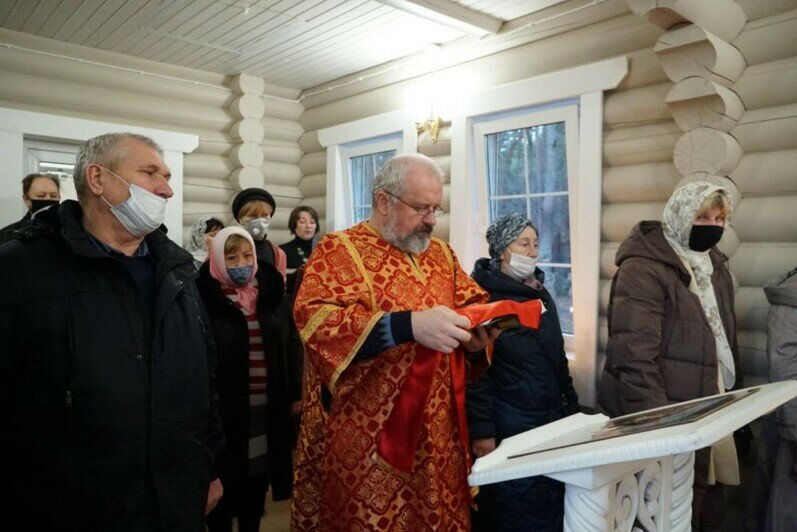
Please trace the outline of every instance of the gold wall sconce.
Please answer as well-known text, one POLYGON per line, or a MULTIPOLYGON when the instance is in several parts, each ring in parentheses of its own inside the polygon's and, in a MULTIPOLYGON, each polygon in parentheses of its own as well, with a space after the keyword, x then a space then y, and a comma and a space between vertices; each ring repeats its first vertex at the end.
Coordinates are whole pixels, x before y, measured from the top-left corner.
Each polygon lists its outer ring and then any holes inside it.
POLYGON ((421 122, 415 122, 416 130, 419 134, 424 132, 428 133, 433 143, 437 143, 440 129, 440 123, 441 121, 439 116, 435 116, 427 119, 421 122))

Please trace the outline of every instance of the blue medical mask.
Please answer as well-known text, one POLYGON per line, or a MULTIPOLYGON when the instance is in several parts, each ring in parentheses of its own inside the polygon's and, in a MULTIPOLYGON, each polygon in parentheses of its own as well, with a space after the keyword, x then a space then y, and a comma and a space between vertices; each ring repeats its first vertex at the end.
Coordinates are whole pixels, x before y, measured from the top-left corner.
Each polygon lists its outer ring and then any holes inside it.
POLYGON ((249 280, 252 274, 254 267, 253 265, 240 266, 242 267, 227 268, 227 273, 230 278, 236 285, 241 286, 245 285, 249 280))

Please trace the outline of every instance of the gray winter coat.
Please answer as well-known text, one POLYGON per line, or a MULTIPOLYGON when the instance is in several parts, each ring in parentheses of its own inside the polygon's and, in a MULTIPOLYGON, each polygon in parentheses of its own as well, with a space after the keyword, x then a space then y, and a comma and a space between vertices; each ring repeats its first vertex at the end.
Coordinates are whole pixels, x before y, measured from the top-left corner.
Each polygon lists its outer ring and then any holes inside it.
MULTIPOLYGON (((755 476, 750 493, 745 530, 749 532, 791 532, 797 529, 797 482, 789 476, 794 464, 797 447, 797 398, 780 407, 776 412, 765 418, 759 445, 755 476)), ((797 379, 797 268, 784 279, 763 289, 771 306, 768 321, 768 335, 769 375, 771 382, 797 379)))
MULTIPOLYGON (((768 318, 768 336, 769 376, 771 381, 782 381, 792 379, 797 379, 797 268, 781 282, 763 288, 769 302, 772 306, 768 318)), ((779 408, 776 416, 781 438, 791 441, 797 441, 797 398, 779 408)))

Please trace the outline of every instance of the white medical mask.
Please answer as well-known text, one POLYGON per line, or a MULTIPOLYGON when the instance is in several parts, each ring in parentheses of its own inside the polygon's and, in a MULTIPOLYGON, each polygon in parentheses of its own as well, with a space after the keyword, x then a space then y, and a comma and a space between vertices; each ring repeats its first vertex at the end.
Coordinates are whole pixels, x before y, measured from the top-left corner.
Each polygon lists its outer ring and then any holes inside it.
POLYGON ((245 227, 255 241, 261 241, 265 239, 267 235, 267 231, 270 223, 270 218, 257 218, 246 222, 245 227))
POLYGON ((103 167, 105 171, 121 180, 129 186, 130 197, 116 206, 111 205, 102 195, 103 200, 108 204, 112 213, 125 228, 129 232, 136 237, 143 237, 160 227, 164 219, 167 200, 137 185, 129 183, 118 175, 103 167))
POLYGON ((517 278, 524 281, 530 277, 534 272, 536 267, 537 259, 533 257, 529 257, 515 253, 511 253, 510 261, 506 265, 508 271, 517 278))

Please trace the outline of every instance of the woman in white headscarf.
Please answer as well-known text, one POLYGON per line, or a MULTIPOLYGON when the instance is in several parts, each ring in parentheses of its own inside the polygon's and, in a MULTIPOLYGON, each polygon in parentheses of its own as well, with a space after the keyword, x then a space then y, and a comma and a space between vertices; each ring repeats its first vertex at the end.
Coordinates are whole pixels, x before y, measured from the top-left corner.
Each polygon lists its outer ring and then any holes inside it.
POLYGON ((196 219, 193 224, 189 241, 186 249, 193 255, 198 267, 207 259, 210 246, 209 245, 212 239, 220 230, 224 228, 224 224, 218 219, 211 217, 204 217, 196 219))
MULTIPOLYGON (((613 280, 608 311, 609 333, 606 362, 599 386, 598 399, 600 406, 613 417, 719 393, 740 385, 734 308, 734 290, 726 256, 716 249, 732 210, 731 196, 725 188, 706 182, 692 182, 676 190, 665 207, 662 221, 641 221, 617 251, 616 262, 619 268, 613 280)), ((696 453, 693 511, 693 524, 697 530, 711 530, 721 525, 724 512, 722 484, 739 484, 738 464, 733 439, 729 437, 696 453)))

